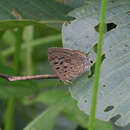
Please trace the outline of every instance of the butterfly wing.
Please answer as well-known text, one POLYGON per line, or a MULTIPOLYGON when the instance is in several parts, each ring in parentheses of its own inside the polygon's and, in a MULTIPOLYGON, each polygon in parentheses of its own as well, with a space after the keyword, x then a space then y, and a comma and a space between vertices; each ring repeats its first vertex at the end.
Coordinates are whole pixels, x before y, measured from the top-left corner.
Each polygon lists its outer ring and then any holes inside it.
POLYGON ((61 48, 49 48, 48 51, 48 59, 53 70, 62 81, 69 80, 70 80, 76 77, 85 71, 86 67, 87 68, 89 67, 85 64, 84 60, 85 61, 86 54, 83 52, 76 50, 72 50, 61 48))

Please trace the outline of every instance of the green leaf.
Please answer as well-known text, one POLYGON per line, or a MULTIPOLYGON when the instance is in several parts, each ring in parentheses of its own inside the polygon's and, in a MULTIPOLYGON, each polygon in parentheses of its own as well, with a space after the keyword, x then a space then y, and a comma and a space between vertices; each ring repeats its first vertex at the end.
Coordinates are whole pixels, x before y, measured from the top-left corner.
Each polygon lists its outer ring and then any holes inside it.
MULTIPOLYGON (((68 102, 68 98, 66 95, 63 99, 63 97, 58 100, 60 101, 55 102, 55 104, 50 107, 42 113, 29 124, 24 130, 34 130, 32 129, 41 130, 52 130, 52 129, 54 125, 54 121, 56 117, 63 109, 67 104, 68 106, 67 100, 68 102)), ((46 97, 47 96, 42 95, 36 100, 42 100, 43 98, 43 102, 45 100, 44 97, 48 100, 46 97)), ((65 95, 67 94, 65 93, 64 93, 65 95)), ((69 104, 70 106, 70 101, 69 104)), ((49 94, 48 96, 50 96, 49 94)), ((52 95, 51 96, 52 98, 52 95)))
MULTIPOLYGON (((77 103, 70 95, 67 91, 63 90, 48 90, 50 91, 45 91, 47 92, 42 93, 36 98, 31 101, 27 99, 24 99, 24 104, 33 104, 39 102, 45 103, 46 104, 50 106, 51 106, 55 105, 54 106, 58 104, 60 104, 60 107, 64 106, 63 107, 61 111, 65 116, 77 124, 78 124, 85 128, 88 128, 88 117, 84 112, 80 111, 78 107, 77 108, 77 103)), ((96 124, 95 126, 97 130, 104 130, 105 127, 105 130, 112 130, 113 128, 112 129, 112 124, 110 123, 97 120, 96 119, 96 124), (102 122, 102 126, 101 124, 102 122)))
MULTIPOLYGON (((60 23, 54 26, 60 27, 64 20, 66 20, 71 19, 66 16, 66 15, 71 9, 71 8, 59 2, 57 2, 54 0, 48 0, 50 1, 42 0, 27 0, 21 1, 17 0, 9 1, 11 0, 7 0, 5 1, 0 1, 1 9, 0 16, 0 20, 4 20, 17 19, 19 20, 24 19, 30 19, 30 21, 25 21, 24 25, 27 24, 33 24, 37 22, 31 20, 41 21, 48 20, 50 20, 51 23, 60 23)), ((19 21, 20 22, 14 21, 17 22, 20 26, 20 23, 23 24, 19 21)), ((8 26, 11 26, 9 23, 8 26)), ((13 24, 12 26, 14 26, 13 24)))
POLYGON ((79 7, 83 5, 88 1, 84 0, 77 0, 79 1, 71 0, 68 0, 64 1, 65 4, 71 7, 75 8, 79 7))
MULTIPOLYGON (((122 116, 116 120, 115 124, 120 126, 124 126, 130 123, 130 118, 129 120, 130 115, 129 111, 130 105, 130 79, 130 48, 129 44, 130 36, 129 38, 130 30, 130 23, 129 25, 130 18, 128 12, 130 9, 130 3, 128 0, 124 1, 119 0, 114 2, 108 2, 107 16, 106 19, 107 23, 113 23, 118 26, 110 31, 105 33, 103 48, 103 53, 105 54, 105 58, 103 62, 102 62, 99 88, 97 108, 96 118, 101 120, 108 121, 117 115, 122 116)), ((72 22, 68 25, 64 24, 63 29, 63 40, 65 48, 76 49, 81 50, 85 52, 89 52, 95 57, 93 49, 94 46, 97 42, 98 37, 98 33, 95 29, 95 26, 99 24, 99 15, 100 3, 90 2, 90 4, 80 8, 76 9, 69 14, 77 19, 72 22)), ((80 109, 84 111, 86 114, 90 114, 91 97, 92 91, 93 77, 90 78, 85 74, 73 83, 73 87, 70 90, 72 94, 73 98, 74 98, 78 101, 78 105, 80 109)))
POLYGON ((28 125, 27 126, 27 127, 23 129, 25 130, 35 130, 33 129, 40 130, 52 130, 52 129, 54 125, 54 121, 59 112, 61 111, 62 107, 61 105, 57 104, 53 106, 48 108, 48 109, 44 111, 36 118, 28 125))

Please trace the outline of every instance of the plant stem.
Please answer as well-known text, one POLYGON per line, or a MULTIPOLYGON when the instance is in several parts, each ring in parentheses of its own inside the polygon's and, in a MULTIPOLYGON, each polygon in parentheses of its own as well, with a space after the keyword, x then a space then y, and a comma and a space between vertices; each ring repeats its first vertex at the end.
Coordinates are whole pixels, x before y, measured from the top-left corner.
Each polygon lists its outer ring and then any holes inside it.
POLYGON ((24 31, 23 36, 26 46, 26 56, 25 54, 26 58, 26 63, 25 61, 26 65, 26 72, 28 75, 32 75, 32 51, 31 42, 33 38, 33 26, 28 26, 24 28, 24 31))
POLYGON ((15 108, 14 102, 14 100, 15 102, 14 97, 10 97, 12 98, 8 99, 7 104, 7 106, 4 117, 5 121, 5 125, 4 123, 5 127, 4 130, 13 130, 14 128, 14 121, 13 123, 14 119, 13 120, 15 108))
POLYGON ((102 0, 101 7, 101 11, 100 15, 101 13, 100 21, 99 34, 98 47, 96 61, 95 71, 94 78, 93 91, 92 95, 91 108, 90 114, 89 125, 89 130, 94 130, 95 112, 96 114, 96 105, 97 101, 98 89, 100 74, 101 58, 102 47, 103 41, 104 32, 105 24, 106 8, 107 4, 107 0, 102 0))
POLYGON ((15 32, 17 39, 16 37, 16 41, 14 49, 15 50, 14 53, 15 51, 14 56, 14 68, 16 71, 17 72, 21 71, 20 70, 20 58, 21 52, 21 48, 22 36, 21 38, 22 33, 22 29, 20 27, 17 31, 16 29, 16 34, 15 32))
MULTIPOLYGON (((26 56, 25 54, 26 58, 26 68, 25 66, 26 70, 26 71, 28 75, 32 75, 33 71, 32 68, 33 70, 32 65, 32 49, 31 42, 33 39, 33 35, 34 29, 33 31, 33 26, 28 26, 24 28, 24 32, 23 36, 26 46, 26 56)), ((31 107, 32 115, 34 118, 36 114, 35 113, 35 106, 33 104, 31 107)))

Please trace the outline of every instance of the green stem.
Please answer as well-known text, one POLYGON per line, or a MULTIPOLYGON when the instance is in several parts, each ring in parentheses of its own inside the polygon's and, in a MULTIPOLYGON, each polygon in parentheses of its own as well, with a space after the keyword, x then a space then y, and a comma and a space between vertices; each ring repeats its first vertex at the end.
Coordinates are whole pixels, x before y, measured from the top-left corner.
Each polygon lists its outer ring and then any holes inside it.
MULTIPOLYGON (((26 68, 25 66, 26 70, 26 71, 28 75, 32 75, 33 70, 32 69, 32 48, 31 43, 33 40, 33 26, 27 26, 29 27, 25 27, 24 30, 24 34, 23 35, 26 46, 26 57, 25 55, 26 59, 26 68)), ((35 117, 35 107, 33 104, 31 107, 32 112, 32 116, 35 117)))
POLYGON ((28 75, 32 75, 32 51, 31 42, 33 38, 33 26, 28 26, 24 28, 24 32, 23 36, 26 46, 26 56, 25 54, 26 58, 26 71, 28 75))
POLYGON ((100 74, 101 58, 102 47, 103 41, 104 32, 105 24, 106 8, 107 4, 107 0, 102 0, 101 8, 101 12, 100 15, 101 13, 100 21, 99 34, 98 47, 96 61, 95 71, 94 78, 93 91, 92 95, 91 108, 90 114, 89 125, 89 130, 93 130, 94 128, 95 115, 96 111, 96 105, 97 101, 98 89, 100 74))
POLYGON ((4 130, 14 130, 14 121, 13 116, 14 118, 15 105, 14 106, 15 101, 14 97, 10 97, 12 98, 8 99, 7 103, 7 107, 5 113, 5 118, 4 116, 5 122, 5 126, 4 130))
POLYGON ((17 30, 16 33, 16 37, 17 37, 14 49, 15 50, 14 57, 14 68, 16 71, 17 72, 21 71, 20 70, 20 58, 21 52, 21 48, 22 36, 21 38, 22 33, 22 29, 21 28, 17 30))

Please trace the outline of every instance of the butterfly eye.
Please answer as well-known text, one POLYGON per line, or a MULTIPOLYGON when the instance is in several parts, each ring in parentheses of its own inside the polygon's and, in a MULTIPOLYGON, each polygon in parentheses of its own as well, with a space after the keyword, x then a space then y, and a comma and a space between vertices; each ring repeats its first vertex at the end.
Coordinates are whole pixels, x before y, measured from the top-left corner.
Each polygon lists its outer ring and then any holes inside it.
POLYGON ((94 61, 90 60, 90 63, 93 64, 93 62, 94 61))

